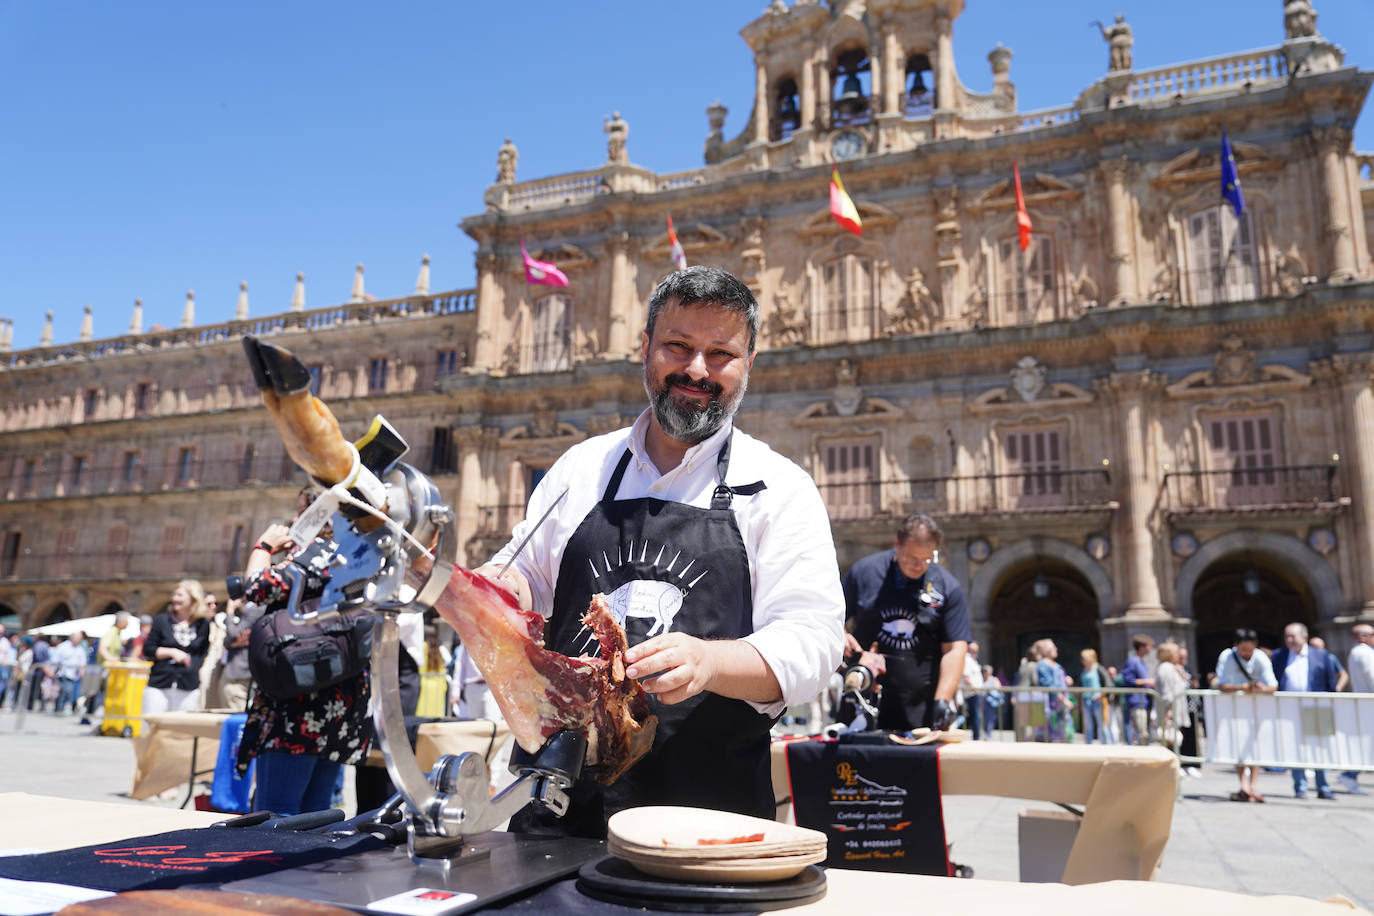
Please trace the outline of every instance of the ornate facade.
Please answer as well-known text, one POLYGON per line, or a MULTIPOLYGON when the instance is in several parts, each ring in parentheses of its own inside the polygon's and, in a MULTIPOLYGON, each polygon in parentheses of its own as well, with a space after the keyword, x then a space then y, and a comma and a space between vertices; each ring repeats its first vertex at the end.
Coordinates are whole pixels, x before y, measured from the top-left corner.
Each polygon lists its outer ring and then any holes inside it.
POLYGON ((475 564, 505 538, 542 472, 569 444, 628 423, 645 403, 637 354, 648 292, 672 266, 664 216, 671 213, 690 262, 721 264, 749 283, 762 303, 761 349, 737 423, 812 471, 829 504, 842 566, 890 543, 896 520, 911 510, 935 514, 948 532, 943 561, 966 583, 976 634, 1004 669, 1031 639, 1053 635, 1068 660, 1088 644, 1119 660, 1133 631, 1183 639, 1209 664, 1231 627, 1254 625, 1275 645, 1284 622, 1299 618, 1343 647, 1349 619, 1374 616, 1374 272, 1367 239, 1374 228, 1374 158, 1353 152, 1350 136, 1374 75, 1357 70, 1319 32, 1308 0, 1272 3, 1277 44, 1270 49, 1136 71, 1129 23, 1104 26, 1106 73, 1061 109, 1019 112, 1007 47, 990 52, 991 92, 967 90, 954 69, 951 40, 963 0, 778 0, 742 32, 756 59, 755 104, 741 132, 727 139, 725 107, 710 106, 703 168, 664 176, 634 164, 629 125, 618 113, 606 119, 607 160, 597 168, 520 182, 514 143, 503 144, 484 210, 461 224, 477 242, 477 289, 9 353, 1 380, 0 482, 9 499, 1 515, 0 600, 25 623, 158 602, 182 570, 209 579, 232 569, 258 528, 286 509, 295 479, 253 395, 235 338, 244 331, 272 334, 319 366, 321 391, 352 430, 380 410, 399 427, 458 506, 463 559, 475 564), (835 161, 864 222, 859 238, 830 219, 825 189, 835 161), (1239 218, 1220 198, 1221 131, 1230 136, 1247 205, 1239 218), (523 236, 534 258, 556 263, 572 281, 563 290, 525 284, 519 247, 523 236), (1034 233, 1026 251, 1018 246, 1012 164, 1018 163, 1034 233))

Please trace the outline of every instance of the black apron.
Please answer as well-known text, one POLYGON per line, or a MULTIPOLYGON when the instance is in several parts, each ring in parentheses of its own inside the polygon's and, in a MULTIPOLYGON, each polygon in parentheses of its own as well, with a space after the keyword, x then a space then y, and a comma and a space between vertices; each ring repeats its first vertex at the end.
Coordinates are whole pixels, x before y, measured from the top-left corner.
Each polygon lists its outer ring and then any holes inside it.
POLYGON ((877 727, 885 730, 904 731, 932 726, 935 689, 938 683, 939 665, 942 656, 940 622, 945 596, 932 586, 928 574, 917 581, 907 580, 905 586, 899 584, 895 559, 890 565, 873 606, 878 616, 876 632, 860 642, 868 646, 867 639, 875 639, 886 661, 886 674, 881 677, 882 689, 877 727))
MULTIPOLYGON (((725 484, 729 455, 729 437, 717 456, 718 483, 709 510, 654 498, 615 500, 632 453, 625 449, 601 499, 582 521, 563 552, 545 646, 575 657, 597 645, 580 621, 593 594, 604 593, 632 645, 673 630, 705 639, 737 639, 753 632, 751 581, 746 549, 730 506, 734 494, 751 495, 765 488, 763 482, 732 488, 725 484)), ((574 788, 570 810, 561 820, 533 805, 512 817, 510 831, 600 838, 606 836, 606 819, 618 810, 643 805, 678 805, 706 807, 771 818, 775 811, 769 760, 769 731, 774 721, 744 702, 705 692, 683 702, 667 706, 650 695, 650 709, 659 720, 652 750, 615 783, 605 788, 585 774, 574 788)))

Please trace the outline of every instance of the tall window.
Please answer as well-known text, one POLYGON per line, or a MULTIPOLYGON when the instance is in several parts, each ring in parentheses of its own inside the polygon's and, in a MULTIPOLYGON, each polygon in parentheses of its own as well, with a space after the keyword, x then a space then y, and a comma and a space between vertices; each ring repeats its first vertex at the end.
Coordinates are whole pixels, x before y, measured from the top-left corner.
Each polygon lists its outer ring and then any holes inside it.
POLYGON ((164 576, 181 575, 187 571, 185 560, 183 555, 185 539, 185 526, 181 524, 171 524, 164 527, 159 560, 159 573, 164 576))
POLYGON ((1044 234, 1032 234, 1028 248, 1023 252, 1016 237, 1001 241, 999 246, 1000 304, 1004 320, 1010 323, 1030 323, 1053 320, 1058 317, 1058 293, 1055 274, 1053 243, 1051 238, 1044 234))
POLYGON ((311 379, 310 388, 311 394, 317 397, 320 395, 322 380, 323 367, 320 363, 307 366, 311 379))
POLYGON ((1006 504, 1010 508, 1063 505, 1066 497, 1066 480, 1061 472, 1065 470, 1064 453, 1060 430, 1050 427, 1006 431, 1003 435, 1003 452, 1006 474, 1004 491, 1008 497, 1006 504))
POLYGON ((21 532, 11 531, 4 534, 3 545, 0 549, 0 577, 7 578, 12 578, 17 574, 22 538, 21 532))
POLYGON ((83 420, 86 422, 91 422, 97 419, 96 415, 99 395, 101 391, 97 388, 90 388, 85 390, 83 398, 83 420))
POLYGON ((128 572, 128 549, 129 527, 117 524, 109 529, 107 535, 106 560, 105 564, 110 576, 125 576, 128 572))
POLYGON ((136 449, 124 452, 122 471, 122 483, 129 488, 134 488, 139 482, 139 468, 138 463, 139 453, 136 449))
POLYGON ((1212 469, 1231 473, 1211 475, 1216 505, 1233 506, 1275 503, 1279 497, 1279 475, 1274 469, 1279 463, 1277 428, 1276 418, 1271 414, 1252 414, 1210 419, 1208 423, 1208 439, 1212 469))
POLYGON ((56 578, 67 578, 71 576, 73 571, 73 563, 76 547, 76 530, 72 528, 60 529, 57 536, 53 571, 56 578))
POLYGON ((249 441, 245 444, 243 454, 240 461, 239 474, 240 483, 245 483, 253 480, 254 463, 256 456, 256 442, 249 441))
POLYGON ((446 426, 437 426, 433 428, 431 452, 431 473, 452 473, 456 471, 456 456, 452 430, 446 426))
POLYGON ((533 322, 529 371, 534 372, 558 371, 569 368, 571 361, 572 300, 564 294, 552 294, 535 301, 533 309, 533 322))
POLYGON ((245 558, 243 554, 243 549, 246 545, 246 530, 244 524, 237 524, 234 529, 230 547, 228 562, 228 574, 239 574, 244 568, 245 558))
POLYGON ((72 459, 70 470, 70 478, 71 486, 74 491, 79 490, 84 484, 88 460, 86 455, 75 455, 72 459))
POLYGON ((151 393, 151 383, 147 382, 138 382, 134 391, 133 398, 134 416, 138 417, 145 416, 150 409, 151 393))
POLYGON ((25 459, 23 466, 21 492, 26 495, 32 495, 36 486, 36 476, 38 464, 37 459, 25 459))
POLYGON ((1189 265, 1186 280, 1191 303, 1197 305, 1237 301, 1256 298, 1258 283, 1258 274, 1250 213, 1246 211, 1238 220, 1229 204, 1221 204, 1192 214, 1187 221, 1187 234, 1189 265))
POLYGON ((368 377, 369 393, 381 393, 385 391, 387 382, 388 362, 387 357, 378 357, 370 360, 368 377))
POLYGON ((871 440, 846 440, 826 443, 822 451, 823 478, 821 489, 830 518, 838 520, 868 518, 876 511, 878 504, 878 479, 876 471, 876 443, 871 440))
POLYGON ((194 447, 182 447, 178 453, 176 479, 177 484, 189 484, 193 479, 195 451, 194 447))
POLYGON ((443 378, 455 374, 458 368, 457 350, 453 349, 446 349, 437 351, 436 368, 436 378, 443 378))
POLYGON ((847 255, 824 265, 822 271, 822 303, 816 317, 818 342, 825 343, 852 340, 866 340, 872 338, 875 297, 874 266, 872 259, 856 255, 847 255))

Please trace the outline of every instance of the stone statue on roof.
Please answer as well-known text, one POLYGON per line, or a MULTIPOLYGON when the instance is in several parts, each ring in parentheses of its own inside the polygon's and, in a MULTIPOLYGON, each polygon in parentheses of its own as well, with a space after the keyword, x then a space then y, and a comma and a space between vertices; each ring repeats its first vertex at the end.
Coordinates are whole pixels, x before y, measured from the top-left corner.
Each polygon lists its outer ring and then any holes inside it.
POLYGON ((608 135, 607 162, 614 163, 628 163, 626 144, 629 130, 627 122, 621 118, 620 112, 615 111, 611 117, 605 120, 604 131, 608 135))
POLYGON ((498 166, 497 183, 513 183, 516 179, 516 169, 518 162, 518 149, 512 142, 510 138, 505 138, 505 142, 500 148, 498 154, 498 166))
POLYGON ((1284 19, 1286 38, 1291 39, 1315 36, 1317 34, 1316 23, 1317 14, 1313 9, 1309 0, 1284 0, 1284 19))
POLYGON ((1118 14, 1113 25, 1109 28, 1098 21, 1097 24, 1104 39, 1109 43, 1109 71, 1131 70, 1132 66, 1132 55, 1133 37, 1131 27, 1126 23, 1122 14, 1118 14))

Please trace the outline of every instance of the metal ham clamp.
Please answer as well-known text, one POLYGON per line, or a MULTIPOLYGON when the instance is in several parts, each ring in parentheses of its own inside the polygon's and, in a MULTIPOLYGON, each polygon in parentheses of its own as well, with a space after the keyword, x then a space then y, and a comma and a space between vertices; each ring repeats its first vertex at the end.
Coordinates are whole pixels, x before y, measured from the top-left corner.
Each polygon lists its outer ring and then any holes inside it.
POLYGON ((431 608, 452 578, 456 539, 454 514, 428 476, 401 460, 409 448, 402 437, 380 415, 374 418, 366 434, 355 444, 344 439, 332 411, 311 393, 311 371, 289 351, 248 335, 242 339, 258 388, 292 458, 309 473, 320 496, 292 527, 293 542, 306 544, 331 520, 337 550, 330 559, 330 573, 315 609, 304 613, 304 575, 288 565, 285 573, 293 579, 288 613, 300 620, 322 620, 346 611, 365 608, 374 614, 371 664, 376 738, 392 780, 401 795, 408 850, 413 860, 444 859, 460 851, 467 836, 491 830, 533 800, 559 815, 566 813, 569 789, 581 773, 587 750, 586 736, 570 731, 557 732, 534 755, 514 754, 512 768, 519 778, 495 797, 490 797, 488 768, 481 754, 444 755, 427 776, 421 771, 405 731, 398 676, 400 646, 398 613, 431 608))

